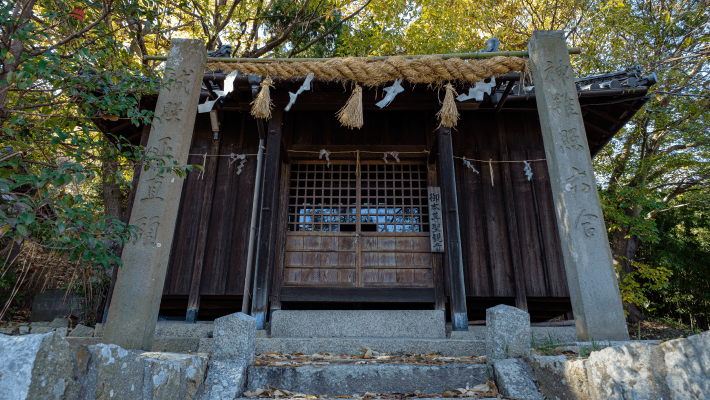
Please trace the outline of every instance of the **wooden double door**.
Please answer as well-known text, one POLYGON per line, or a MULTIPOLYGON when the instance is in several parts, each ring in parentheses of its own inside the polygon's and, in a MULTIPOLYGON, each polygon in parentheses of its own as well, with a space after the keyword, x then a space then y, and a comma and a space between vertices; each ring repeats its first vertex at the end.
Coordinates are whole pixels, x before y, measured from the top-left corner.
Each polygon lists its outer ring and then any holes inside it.
POLYGON ((435 255, 431 254, 427 194, 427 172, 425 164, 374 161, 360 164, 343 162, 329 165, 310 163, 292 164, 289 191, 288 219, 283 261, 283 286, 386 288, 430 288, 434 286, 435 255))

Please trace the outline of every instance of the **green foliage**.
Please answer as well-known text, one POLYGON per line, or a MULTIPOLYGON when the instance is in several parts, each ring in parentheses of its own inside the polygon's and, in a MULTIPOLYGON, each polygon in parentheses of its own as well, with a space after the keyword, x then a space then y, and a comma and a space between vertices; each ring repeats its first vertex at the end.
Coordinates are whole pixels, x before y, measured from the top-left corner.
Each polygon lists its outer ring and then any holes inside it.
MULTIPOLYGON (((288 40, 274 50, 274 57, 287 57, 292 56, 313 58, 334 56, 340 42, 339 37, 343 28, 341 24, 342 18, 342 12, 334 1, 317 3, 311 3, 305 12, 322 14, 322 17, 306 25, 297 25, 288 36, 288 40), (311 42, 316 42, 305 51, 296 52, 311 42), (328 33, 332 28, 332 33, 328 33)), ((264 31, 273 37, 277 37, 284 33, 295 20, 301 4, 284 0, 276 0, 270 12, 276 16, 271 17, 265 16, 264 31)))
POLYGON ((675 210, 663 214, 658 217, 658 224, 661 232, 659 244, 645 244, 640 250, 640 257, 644 262, 657 268, 664 268, 672 273, 667 286, 660 288, 646 287, 642 289, 643 295, 648 298, 652 308, 648 314, 654 317, 666 319, 680 325, 681 329, 709 329, 710 316, 710 210, 706 207, 689 207, 675 210))
POLYGON ((132 176, 133 162, 164 171, 184 174, 185 166, 176 166, 173 160, 157 154, 145 154, 141 146, 133 146, 123 138, 102 133, 96 126, 106 119, 121 119, 135 126, 150 123, 153 113, 141 107, 141 96, 159 91, 161 77, 145 66, 136 56, 131 21, 142 20, 143 31, 158 33, 161 29, 156 2, 115 1, 107 3, 22 0, 16 3, 7 2, 0 4, 0 17, 3 21, 0 46, 2 69, 0 76, 0 236, 0 275, 4 277, 3 291, 9 293, 23 281, 6 281, 13 274, 9 252, 25 243, 34 243, 46 251, 58 253, 89 272, 87 279, 120 262, 116 250, 128 240, 132 229, 115 217, 105 214, 102 190, 105 182, 115 182, 127 192, 132 176), (77 7, 87 15, 83 21, 69 15, 77 7), (114 163, 116 168, 106 177, 104 167, 114 163))

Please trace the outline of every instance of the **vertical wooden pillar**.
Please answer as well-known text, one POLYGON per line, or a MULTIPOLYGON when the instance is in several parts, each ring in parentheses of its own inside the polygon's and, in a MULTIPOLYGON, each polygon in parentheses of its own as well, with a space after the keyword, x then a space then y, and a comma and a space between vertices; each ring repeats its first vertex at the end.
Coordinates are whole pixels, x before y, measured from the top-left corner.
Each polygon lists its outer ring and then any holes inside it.
POLYGON ((254 274, 254 285, 251 315, 257 319, 257 329, 264 329, 268 304, 269 289, 268 285, 275 258, 276 248, 276 233, 279 199, 279 178, 281 162, 282 126, 283 110, 277 107, 273 112, 268 128, 265 160, 264 167, 260 225, 254 274))
MULTIPOLYGON (((186 318, 186 323, 194 323, 196 322, 200 301, 200 295, 201 277, 204 265, 205 252, 214 193, 215 183, 217 176, 218 155, 221 135, 217 139, 213 140, 206 161, 206 169, 202 176, 206 180, 204 194, 201 210, 200 222, 199 224, 193 271, 190 288, 186 318)), ((200 171, 196 170, 190 173, 200 173, 200 171)))
POLYGON ((443 217, 445 221, 445 235, 446 255, 448 262, 450 282, 451 317, 453 330, 458 331, 468 331, 468 326, 465 287, 458 212, 454 164, 451 134, 451 129, 442 126, 438 128, 437 138, 439 153, 440 182, 443 204, 443 217))

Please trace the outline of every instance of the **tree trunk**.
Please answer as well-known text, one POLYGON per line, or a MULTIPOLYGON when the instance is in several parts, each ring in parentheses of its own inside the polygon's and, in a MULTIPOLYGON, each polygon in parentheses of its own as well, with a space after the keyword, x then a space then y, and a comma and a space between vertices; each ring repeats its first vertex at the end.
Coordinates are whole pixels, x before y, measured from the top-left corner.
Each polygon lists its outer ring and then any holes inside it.
MULTIPOLYGON (((108 137, 104 135, 104 140, 106 144, 105 151, 105 156, 102 167, 102 194, 104 206, 104 215, 118 220, 122 220, 122 195, 117 177, 119 163, 115 157, 116 149, 108 137)), ((108 296, 109 286, 106 286, 101 288, 96 304, 96 310, 97 322, 101 322, 103 317, 102 314, 104 310, 108 296)), ((104 270, 96 270, 96 273, 109 280, 109 285, 112 279, 111 271, 115 269, 112 264, 112 268, 104 270)), ((116 254, 120 255, 121 249, 120 243, 117 243, 110 247, 116 254)))
POLYGON ((102 187, 105 215, 120 220, 122 215, 122 195, 117 177, 118 169, 118 160, 105 160, 102 167, 102 187))
MULTIPOLYGON (((617 268, 617 276, 622 283, 626 276, 635 271, 632 263, 636 256, 642 240, 636 236, 629 237, 629 228, 624 228, 616 231, 612 235, 611 249, 614 260, 614 264, 617 268)), ((627 320, 632 323, 636 323, 639 321, 649 319, 641 311, 636 304, 624 304, 624 308, 628 313, 627 320)))

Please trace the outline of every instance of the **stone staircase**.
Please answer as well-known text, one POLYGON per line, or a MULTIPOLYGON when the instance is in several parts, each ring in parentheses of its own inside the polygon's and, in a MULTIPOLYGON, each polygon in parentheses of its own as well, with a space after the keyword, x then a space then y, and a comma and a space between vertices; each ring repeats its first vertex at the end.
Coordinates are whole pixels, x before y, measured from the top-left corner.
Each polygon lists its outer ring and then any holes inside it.
MULTIPOLYGON (((481 394, 496 395, 487 382, 495 378, 495 370, 488 365, 483 355, 486 351, 485 327, 479 327, 455 340, 447 337, 444 311, 278 311, 272 314, 270 335, 261 330, 253 339, 253 349, 249 350, 249 339, 235 344, 229 337, 237 332, 241 335, 250 330, 247 316, 236 314, 218 319, 213 326, 213 338, 201 338, 199 352, 211 353, 211 365, 205 387, 207 398, 223 398, 233 396, 231 390, 241 386, 247 393, 277 388, 292 393, 307 395, 350 396, 368 394, 405 394, 417 392, 448 397, 454 392, 474 388, 481 394), (276 354, 289 362, 265 362, 266 353, 276 354), (253 353, 260 354, 255 363, 235 360, 248 359, 253 353), (319 362, 299 362, 310 356, 319 362), (398 356, 401 354, 416 354, 416 356, 398 356)), ((511 376, 524 376, 523 363, 507 359, 511 376)), ((532 380, 526 379, 528 395, 516 397, 535 399, 541 398, 532 380)), ((514 395, 509 389, 503 394, 514 395)))
MULTIPOLYGON (((481 355, 485 354, 486 326, 470 326, 467 332, 447 332, 444 311, 425 310, 387 311, 314 311, 278 310, 273 313, 270 335, 265 331, 256 331, 256 353, 275 351, 286 354, 297 353, 311 354, 319 352, 356 355, 363 347, 387 353, 415 353, 426 354, 430 352, 452 356, 462 356, 481 355)), ((177 323, 159 323, 156 329, 156 339, 167 339, 173 336, 191 337, 194 344, 197 331, 203 337, 195 351, 202 353, 211 353, 213 339, 204 337, 205 333, 210 332, 212 324, 195 324, 203 326, 187 328, 179 334, 180 328, 191 324, 177 323)), ((539 341, 570 343, 576 342, 576 332, 574 326, 564 327, 531 327, 532 335, 539 341)))
MULTIPOLYGON (((279 310, 272 313, 270 331, 256 330, 256 320, 239 313, 221 318, 213 323, 158 322, 156 329, 153 351, 201 353, 210 356, 209 366, 203 399, 235 398, 245 392, 252 392, 270 387, 302 394, 337 396, 370 393, 419 393, 438 394, 463 388, 485 387, 490 378, 504 384, 506 376, 525 376, 524 365, 513 359, 502 361, 491 369, 485 362, 488 327, 471 325, 468 332, 447 332, 444 311, 425 310, 329 311, 293 311, 279 310), (332 355, 317 363, 264 363, 261 357, 254 364, 254 354, 276 353, 289 358, 294 354, 309 355, 328 353, 332 355), (398 354, 437 355, 449 357, 444 362, 389 362, 385 356, 398 354), (374 358, 358 359, 367 349, 375 354, 374 358), (498 377, 497 371, 509 371, 507 375, 498 377)), ((577 341, 574 327, 534 328, 530 330, 536 339, 568 343, 577 341)), ((531 380, 527 380, 532 398, 538 394, 531 380)))
MULTIPOLYGON (((257 339, 257 353, 276 352, 284 354, 300 353, 309 354, 322 353, 358 355, 370 350, 382 354, 415 354, 443 353, 470 356, 474 354, 483 354, 484 348, 480 341, 464 340, 452 341, 446 338, 446 324, 444 312, 419 310, 401 311, 291 311, 279 310, 272 313, 270 337, 257 339)), ((445 391, 468 386, 472 387, 487 381, 485 364, 467 364, 427 365, 388 363, 374 358, 344 365, 338 362, 355 360, 331 360, 316 366, 300 366, 296 367, 256 366, 249 367, 246 387, 248 391, 253 391, 268 385, 306 394, 347 395, 367 392, 376 393, 412 393, 417 390, 423 393, 441 393, 445 391)))

